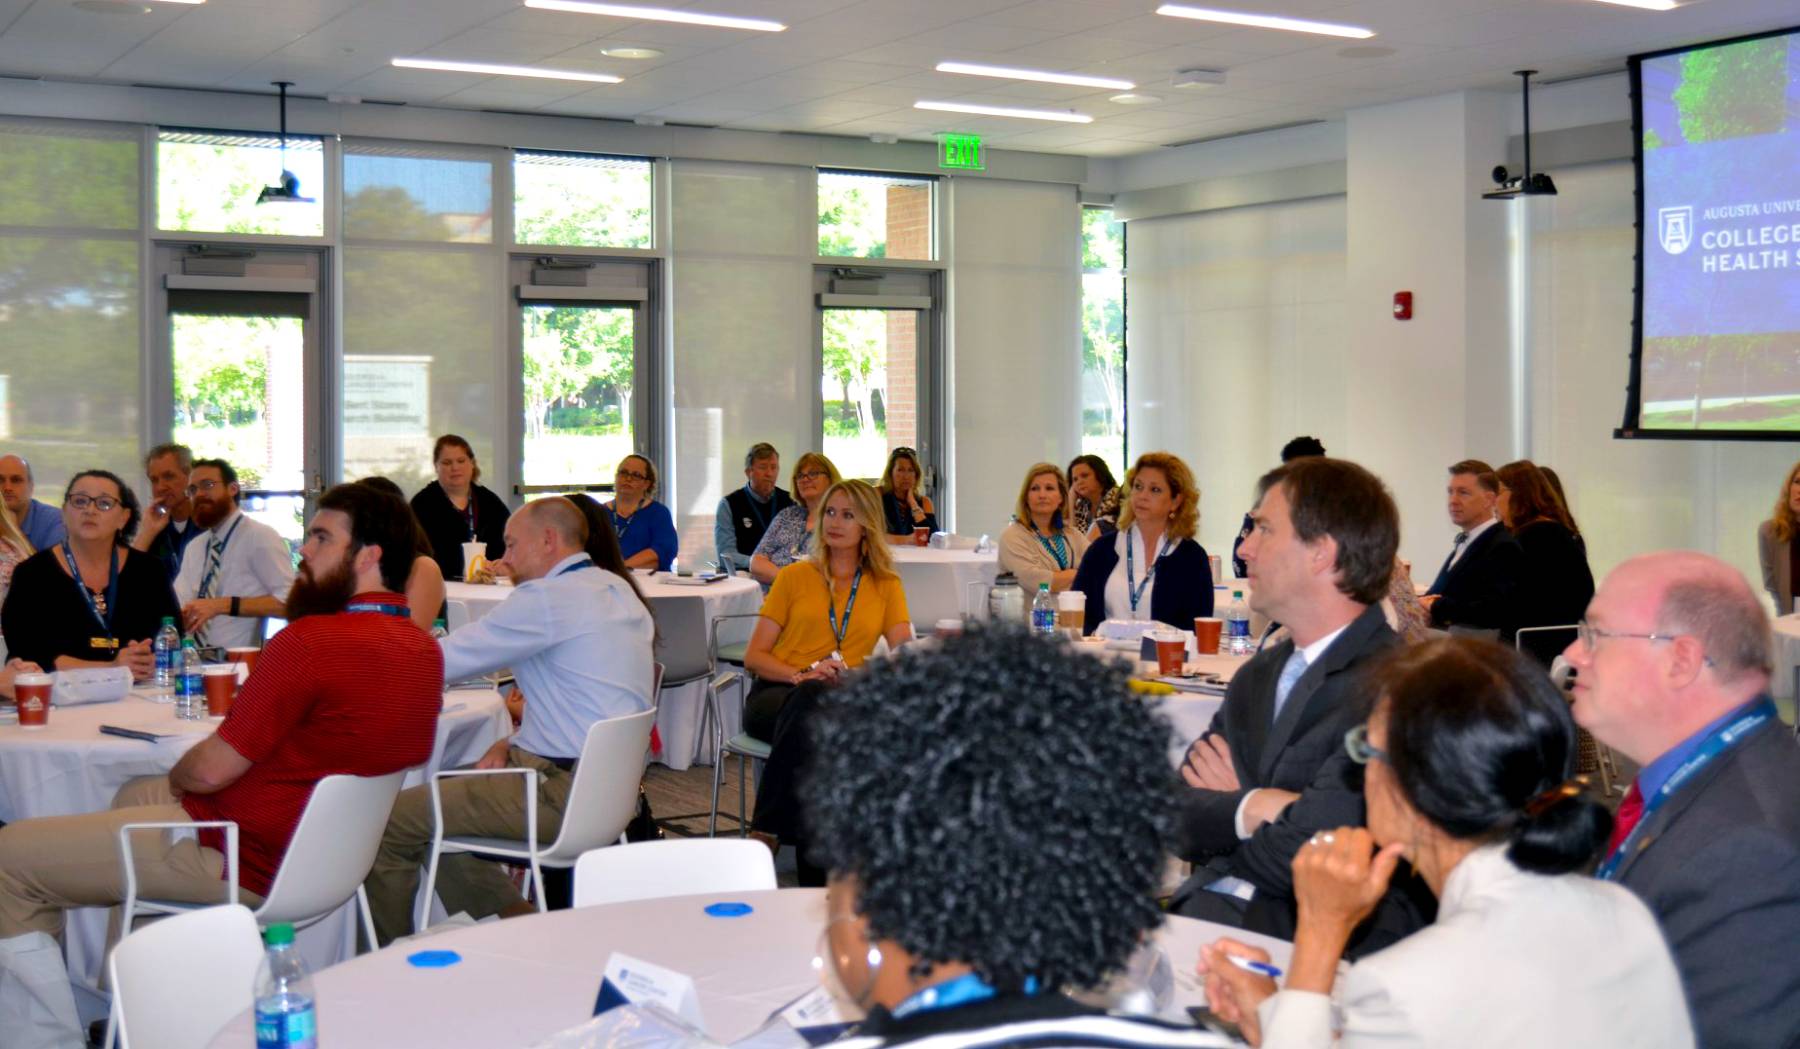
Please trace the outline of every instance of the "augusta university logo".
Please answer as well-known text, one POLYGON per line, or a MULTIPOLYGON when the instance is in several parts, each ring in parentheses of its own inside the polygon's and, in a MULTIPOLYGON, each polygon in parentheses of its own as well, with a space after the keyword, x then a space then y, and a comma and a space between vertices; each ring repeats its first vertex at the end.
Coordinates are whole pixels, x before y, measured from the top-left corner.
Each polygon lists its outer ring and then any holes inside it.
POLYGON ((1659 240, 1662 247, 1668 254, 1682 254, 1691 244, 1692 206, 1660 208, 1658 215, 1659 221, 1659 240))

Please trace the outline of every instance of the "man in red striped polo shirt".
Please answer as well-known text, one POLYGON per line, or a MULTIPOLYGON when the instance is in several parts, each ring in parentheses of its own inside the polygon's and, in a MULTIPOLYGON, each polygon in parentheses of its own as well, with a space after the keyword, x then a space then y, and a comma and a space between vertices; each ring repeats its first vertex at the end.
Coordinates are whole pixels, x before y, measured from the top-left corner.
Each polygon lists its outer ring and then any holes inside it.
MULTIPOLYGON (((424 763, 431 753, 443 687, 443 659, 437 644, 411 621, 402 591, 414 558, 411 513, 397 497, 360 485, 339 485, 323 495, 301 552, 303 562, 288 599, 291 624, 270 641, 219 730, 190 749, 166 777, 141 778, 122 788, 109 812, 21 821, 0 829, 0 1031, 39 1031, 7 1046, 82 1044, 58 944, 66 907, 116 905, 125 895, 116 830, 123 823, 230 819, 240 826, 242 897, 253 907, 269 889, 316 782, 332 774, 377 776, 424 763)), ((224 901, 222 841, 134 831, 133 852, 140 895, 202 903, 224 901)))

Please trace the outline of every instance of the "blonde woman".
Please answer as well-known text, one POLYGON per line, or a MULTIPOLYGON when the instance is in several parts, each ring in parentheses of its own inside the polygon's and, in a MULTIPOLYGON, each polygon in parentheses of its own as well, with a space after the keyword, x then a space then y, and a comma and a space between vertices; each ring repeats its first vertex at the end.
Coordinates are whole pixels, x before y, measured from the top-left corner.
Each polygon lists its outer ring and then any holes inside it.
POLYGON ((1116 533, 1096 540, 1084 553, 1071 588, 1087 594, 1085 632, 1091 634, 1105 619, 1154 620, 1191 632, 1196 618, 1213 615, 1213 582, 1206 552, 1196 540, 1199 492, 1190 469, 1181 459, 1164 451, 1142 454, 1125 478, 1126 500, 1121 510, 1116 533))
POLYGON ((751 557, 750 574, 765 587, 770 586, 781 569, 805 557, 811 548, 824 493, 841 480, 838 470, 829 458, 817 452, 807 452, 799 457, 792 470, 790 486, 797 504, 785 508, 775 515, 751 557))
MULTIPOLYGON (((772 746, 759 783, 752 827, 764 841, 800 844, 805 836, 796 794, 800 772, 810 759, 811 745, 807 722, 821 695, 868 658, 882 639, 892 648, 912 640, 912 631, 904 591, 883 538, 883 515, 879 493, 865 482, 851 480, 834 483, 823 497, 811 556, 782 568, 764 602, 746 651, 745 664, 757 679, 744 708, 743 730, 772 746)), ((801 884, 824 885, 823 872, 808 867, 801 847, 801 884)))
POLYGON ((4 602, 15 566, 30 556, 34 552, 31 545, 18 528, 9 510, 0 504, 0 605, 4 602))
POLYGON ((896 447, 890 454, 880 482, 880 493, 885 519, 886 542, 899 545, 914 544, 915 529, 923 527, 934 533, 939 528, 932 502, 922 491, 922 468, 914 450, 909 447, 896 447))
POLYGON ((1049 583, 1053 594, 1067 590, 1075 579, 1077 567, 1089 541, 1063 514, 1069 498, 1068 485, 1061 470, 1053 463, 1039 462, 1028 470, 1017 502, 1013 519, 999 537, 999 570, 1014 575, 1028 595, 1037 592, 1041 584, 1049 583))
POLYGON ((1778 616, 1795 612, 1796 571, 1800 569, 1800 463, 1796 463, 1787 474, 1771 518, 1761 523, 1758 529, 1758 544, 1764 587, 1774 601, 1778 616))

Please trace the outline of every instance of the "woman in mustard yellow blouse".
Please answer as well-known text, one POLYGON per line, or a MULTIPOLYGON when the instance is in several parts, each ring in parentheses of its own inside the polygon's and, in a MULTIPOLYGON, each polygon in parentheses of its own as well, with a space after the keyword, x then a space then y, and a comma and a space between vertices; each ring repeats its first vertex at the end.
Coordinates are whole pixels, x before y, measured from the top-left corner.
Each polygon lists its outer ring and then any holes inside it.
MULTIPOLYGON (((796 793, 798 774, 811 753, 806 721, 821 695, 869 657, 883 638, 892 649, 913 638, 904 591, 884 538, 884 516, 879 494, 865 482, 850 480, 832 485, 823 498, 811 556, 781 569, 767 595, 746 652, 745 665, 757 678, 744 710, 744 731, 772 745, 759 785, 752 828, 762 836, 795 844, 804 854, 803 833, 796 793)), ((823 872, 809 866, 801 855, 802 882, 824 885, 823 872)))

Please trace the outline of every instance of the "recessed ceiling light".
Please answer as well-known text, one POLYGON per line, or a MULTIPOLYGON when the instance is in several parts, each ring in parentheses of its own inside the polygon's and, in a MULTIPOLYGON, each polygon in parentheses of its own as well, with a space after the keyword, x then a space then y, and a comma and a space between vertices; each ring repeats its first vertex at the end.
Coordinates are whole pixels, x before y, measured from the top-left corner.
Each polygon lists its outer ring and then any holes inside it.
POLYGON ((586 0, 525 0, 525 6, 531 8, 641 20, 658 21, 759 31, 778 32, 787 28, 784 24, 767 20, 708 14, 693 11, 624 4, 590 2, 586 0))
POLYGON ((1087 124, 1094 120, 1091 116, 1064 110, 1042 110, 921 100, 914 103, 914 109, 941 111, 958 113, 1087 124))
POLYGON ((1676 9, 1679 5, 1672 0, 1597 0, 1600 2, 1649 10, 1664 11, 1676 9))
POLYGON ((1373 37, 1375 33, 1365 27, 1243 12, 1196 7, 1174 4, 1164 4, 1156 9, 1157 14, 1167 16, 1253 27, 1362 39, 1373 37))
POLYGON ((1150 94, 1130 92, 1116 95, 1110 97, 1109 101, 1122 105, 1148 105, 1162 102, 1162 97, 1150 94))
POLYGON ((605 56, 620 59, 640 60, 661 57, 664 53, 661 49, 646 47, 622 46, 603 49, 601 53, 605 56))
POLYGON ((87 12, 114 15, 145 15, 152 13, 152 8, 144 3, 129 3, 122 0, 75 0, 72 6, 87 12))
POLYGON ((394 57, 391 65, 400 68, 567 80, 609 84, 622 83, 622 78, 606 74, 538 67, 414 58, 394 57))
POLYGON ((1129 91, 1136 86, 1133 82, 1119 79, 960 62, 942 61, 934 67, 940 72, 989 77, 1129 91))

